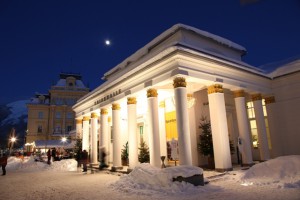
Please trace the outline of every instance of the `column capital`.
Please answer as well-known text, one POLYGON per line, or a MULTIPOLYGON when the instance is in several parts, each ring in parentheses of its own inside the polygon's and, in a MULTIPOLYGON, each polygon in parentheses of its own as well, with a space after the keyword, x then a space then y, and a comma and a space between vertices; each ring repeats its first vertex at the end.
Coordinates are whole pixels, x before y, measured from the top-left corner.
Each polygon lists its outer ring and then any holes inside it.
POLYGON ((187 84, 185 78, 183 77, 177 77, 173 79, 173 84, 174 88, 181 87, 186 87, 187 84))
POLYGON ((76 119, 76 124, 81 124, 82 123, 82 119, 76 119))
POLYGON ((223 93, 223 86, 220 84, 216 84, 212 85, 208 87, 208 94, 217 93, 223 93))
POLYGON ((108 110, 106 108, 102 108, 100 112, 101 116, 102 115, 108 114, 108 110))
POLYGON ((157 90, 153 88, 151 88, 147 90, 147 95, 148 99, 150 97, 157 97, 158 95, 157 90))
POLYGON ((137 97, 128 97, 127 100, 127 105, 134 104, 136 104, 137 103, 136 98, 137 97))
POLYGON ((243 90, 235 90, 237 91, 233 91, 234 95, 234 98, 243 97, 245 97, 245 91, 243 90))
POLYGON ((83 121, 89 121, 90 117, 88 116, 84 116, 83 119, 83 121))
POLYGON ((93 112, 92 114, 91 112, 91 118, 98 118, 98 117, 97 113, 93 112))
POLYGON ((262 100, 262 96, 259 92, 258 94, 252 94, 251 97, 252 101, 255 101, 262 100))
POLYGON ((275 97, 273 96, 269 96, 271 97, 266 97, 265 100, 265 104, 268 104, 275 103, 275 97))
POLYGON ((119 104, 117 103, 113 103, 112 106, 112 110, 120 110, 121 108, 119 104))

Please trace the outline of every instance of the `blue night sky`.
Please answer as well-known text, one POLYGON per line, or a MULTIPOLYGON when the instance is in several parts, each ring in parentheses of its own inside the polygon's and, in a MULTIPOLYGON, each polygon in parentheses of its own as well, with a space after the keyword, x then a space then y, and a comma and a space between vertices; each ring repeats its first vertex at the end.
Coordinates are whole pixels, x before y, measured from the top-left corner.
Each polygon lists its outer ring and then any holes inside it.
POLYGON ((120 1, 66 0, 0 0, 0 72, 1 88, 0 104, 27 99, 34 96, 35 92, 47 93, 53 83, 57 81, 61 72, 81 73, 83 80, 92 90, 102 83, 101 77, 104 73, 121 62, 161 33, 175 24, 182 23, 221 36, 245 47, 248 51, 247 55, 243 57, 243 61, 257 67, 265 64, 283 60, 300 55, 300 0, 258 0, 254 3, 242 4, 240 0, 164 0, 138 1, 124 0, 120 1), (106 38, 112 41, 110 46, 105 45, 106 38))

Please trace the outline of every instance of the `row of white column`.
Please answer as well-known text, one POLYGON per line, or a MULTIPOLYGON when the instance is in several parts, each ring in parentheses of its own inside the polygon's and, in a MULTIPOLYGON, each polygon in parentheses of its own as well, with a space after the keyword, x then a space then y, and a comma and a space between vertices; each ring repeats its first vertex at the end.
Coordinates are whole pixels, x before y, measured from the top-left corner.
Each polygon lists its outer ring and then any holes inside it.
MULTIPOLYGON (((216 84, 208 87, 208 94, 210 115, 213 137, 215 166, 216 170, 223 171, 232 169, 231 158, 229 142, 225 103, 222 85, 216 84)), ((179 165, 192 165, 191 141, 190 137, 189 120, 187 102, 187 98, 186 83, 184 77, 176 77, 173 81, 176 111, 177 129, 178 133, 179 157, 179 165)), ((157 91, 151 88, 147 90, 148 116, 148 121, 150 160, 150 164, 157 167, 161 167, 161 156, 167 155, 161 155, 160 142, 167 142, 162 140, 159 119, 159 111, 157 97, 157 91)), ((252 157, 249 121, 247 115, 246 104, 244 91, 234 91, 239 133, 239 136, 243 144, 241 149, 243 164, 251 166, 253 162, 252 157)), ((135 97, 128 97, 127 101, 128 125, 129 168, 134 168, 138 163, 138 152, 136 123, 137 119, 136 110, 136 101, 135 97)), ((120 136, 121 132, 120 119, 120 105, 115 102, 112 106, 113 144, 113 166, 117 167, 121 166, 121 145, 120 136)), ((254 100, 254 105, 262 160, 268 160, 270 157, 261 100, 260 98, 254 100)), ((98 117, 96 113, 92 113, 91 118, 91 163, 97 163, 97 139, 98 117)), ((108 121, 106 109, 101 109, 101 123, 100 146, 108 147, 108 121)), ((89 117, 83 117, 82 140, 82 149, 89 150, 89 117)), ((80 125, 77 125, 77 132, 81 130, 80 125)))

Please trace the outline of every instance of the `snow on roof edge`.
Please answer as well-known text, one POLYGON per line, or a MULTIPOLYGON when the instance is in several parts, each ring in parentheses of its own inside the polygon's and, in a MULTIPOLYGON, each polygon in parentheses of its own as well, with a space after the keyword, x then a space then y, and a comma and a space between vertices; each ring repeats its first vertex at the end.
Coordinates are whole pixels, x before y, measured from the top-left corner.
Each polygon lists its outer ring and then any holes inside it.
POLYGON ((183 24, 179 23, 174 25, 156 37, 144 46, 128 57, 120 63, 107 72, 106 72, 102 78, 105 81, 106 77, 119 70, 123 68, 129 63, 134 62, 143 56, 148 53, 148 49, 152 46, 154 46, 166 37, 171 34, 175 32, 179 29, 182 28, 193 31, 203 36, 211 39, 229 47, 242 51, 246 52, 246 50, 244 47, 233 42, 220 36, 215 35, 211 33, 183 24))
POLYGON ((296 60, 295 60, 285 64, 278 67, 274 70, 268 74, 273 80, 274 78, 282 76, 293 73, 300 71, 300 59, 296 60))

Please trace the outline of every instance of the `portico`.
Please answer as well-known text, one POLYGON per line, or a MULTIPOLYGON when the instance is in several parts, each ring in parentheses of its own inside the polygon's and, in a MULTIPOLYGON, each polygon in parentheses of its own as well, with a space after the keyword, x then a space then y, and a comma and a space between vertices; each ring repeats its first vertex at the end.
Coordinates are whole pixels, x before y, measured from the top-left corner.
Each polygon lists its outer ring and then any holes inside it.
POLYGON ((261 109, 261 101, 264 96, 271 96, 270 79, 259 70, 241 61, 241 57, 246 51, 243 47, 214 35, 205 35, 200 30, 184 25, 175 25, 104 75, 106 82, 79 100, 73 108, 76 113, 78 134, 83 136, 83 148, 89 149, 93 163, 97 162, 97 148, 105 148, 110 154, 108 160, 113 167, 121 167, 121 149, 127 141, 129 145, 129 168, 133 168, 139 163, 137 158, 141 139, 149 145, 150 159, 150 164, 157 167, 161 166, 161 156, 166 156, 168 163, 173 160, 169 157, 168 146, 172 140, 178 141, 178 161, 180 165, 194 165, 199 166, 205 162, 197 149, 200 131, 198 127, 200 118, 204 116, 208 117, 211 123, 213 136, 215 167, 217 171, 227 171, 232 169, 233 157, 230 153, 229 140, 232 140, 237 147, 237 138, 241 137, 243 145, 241 151, 244 164, 249 165, 253 164, 252 155, 252 141, 246 107, 246 101, 253 101, 257 118, 259 142, 262 146, 260 155, 262 160, 266 160, 270 158, 268 146, 267 134, 261 109), (261 99, 251 99, 251 95, 259 94, 261 99), (96 139, 99 143, 98 147, 96 139))

